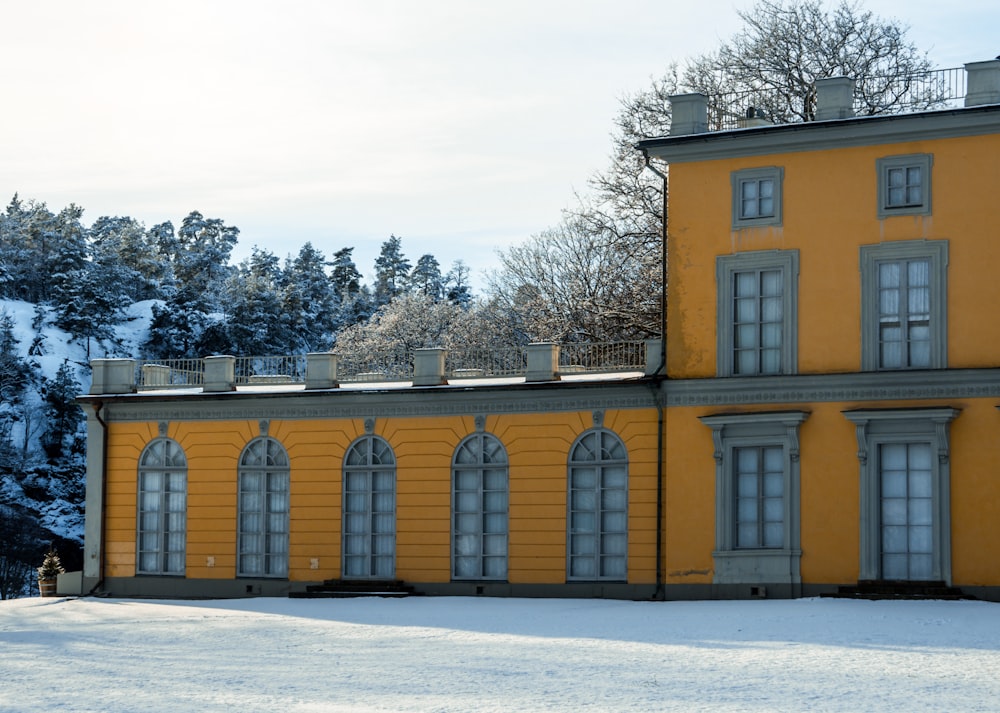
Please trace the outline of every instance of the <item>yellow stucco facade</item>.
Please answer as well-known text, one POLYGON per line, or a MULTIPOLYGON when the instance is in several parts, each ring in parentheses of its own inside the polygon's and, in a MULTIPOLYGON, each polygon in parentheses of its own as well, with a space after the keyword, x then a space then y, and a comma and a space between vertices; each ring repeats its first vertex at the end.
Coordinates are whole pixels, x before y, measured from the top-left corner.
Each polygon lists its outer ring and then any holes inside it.
POLYGON ((102 376, 89 396, 88 508, 85 583, 112 593, 205 596, 300 593, 321 582, 392 577, 428 594, 678 598, 885 594, 970 595, 1000 600, 1000 325, 989 313, 1000 300, 1000 244, 995 204, 1000 184, 1000 96, 995 103, 899 116, 838 119, 708 133, 697 127, 639 144, 646 156, 669 164, 668 304, 664 370, 651 352, 645 373, 560 377, 559 372, 516 378, 447 383, 444 373, 389 386, 312 381, 303 386, 135 391, 129 362, 120 380, 102 376), (161 467, 183 475, 161 492, 158 465, 142 464, 151 444, 169 442, 179 456, 161 467), (276 544, 260 545, 251 511, 270 515, 273 504, 276 544), (252 444, 277 443, 274 464, 246 466, 252 444), (385 444, 378 464, 358 461, 358 444, 385 444), (350 563, 375 554, 381 546, 386 559, 360 576, 350 563), (391 473, 391 509, 379 504, 378 473, 391 473), (367 509, 357 508, 348 478, 364 484, 367 509), (249 492, 258 471, 276 489, 249 492), (371 552, 357 550, 359 531, 370 540, 371 552))

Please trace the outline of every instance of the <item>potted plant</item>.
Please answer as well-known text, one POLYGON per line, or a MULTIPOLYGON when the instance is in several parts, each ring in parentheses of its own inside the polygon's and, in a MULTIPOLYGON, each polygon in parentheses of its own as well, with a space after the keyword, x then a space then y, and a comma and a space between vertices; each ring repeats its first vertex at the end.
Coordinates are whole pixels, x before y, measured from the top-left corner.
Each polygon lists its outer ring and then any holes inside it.
POLYGON ((41 567, 37 568, 40 595, 43 597, 52 597, 57 596, 57 576, 65 572, 58 555, 53 547, 46 554, 41 567))

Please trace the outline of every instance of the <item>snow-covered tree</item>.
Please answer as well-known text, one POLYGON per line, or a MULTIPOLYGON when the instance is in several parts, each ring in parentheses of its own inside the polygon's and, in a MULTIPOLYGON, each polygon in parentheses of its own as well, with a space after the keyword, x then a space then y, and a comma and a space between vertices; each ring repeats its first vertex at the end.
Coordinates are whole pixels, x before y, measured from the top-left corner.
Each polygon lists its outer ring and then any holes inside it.
POLYGON ((411 291, 425 295, 435 301, 440 300, 444 290, 443 279, 438 261, 432 254, 424 254, 418 259, 409 276, 408 283, 411 291))
POLYGON ((84 435, 81 428, 84 421, 82 411, 75 401, 81 392, 80 385, 75 378, 74 370, 65 360, 52 379, 42 378, 41 394, 44 406, 44 429, 41 436, 41 444, 51 463, 58 462, 59 458, 71 454, 82 454, 84 450, 84 435))
POLYGON ((307 242, 294 259, 287 260, 283 275, 283 283, 281 300, 286 332, 289 336, 288 352, 299 353, 327 350, 332 342, 336 315, 339 305, 339 297, 325 271, 326 263, 324 255, 307 242))
POLYGON ((373 291, 376 306, 380 307, 390 302, 404 292, 411 265, 402 252, 400 238, 392 234, 389 239, 382 243, 380 253, 375 262, 375 283, 373 291))

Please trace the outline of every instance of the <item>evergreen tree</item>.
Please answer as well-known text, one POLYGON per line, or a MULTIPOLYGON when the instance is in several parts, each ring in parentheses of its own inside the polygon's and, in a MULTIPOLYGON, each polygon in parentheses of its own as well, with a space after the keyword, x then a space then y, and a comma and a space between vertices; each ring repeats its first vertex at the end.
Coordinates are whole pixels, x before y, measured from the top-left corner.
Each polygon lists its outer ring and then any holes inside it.
POLYGON ((394 234, 382 244, 379 257, 375 260, 375 277, 374 298, 376 308, 387 304, 404 292, 407 278, 411 268, 411 264, 404 256, 401 249, 401 239, 394 234))
POLYGON ((425 254, 420 257, 410 274, 408 281, 411 291, 427 296, 436 302, 440 300, 444 290, 442 277, 439 263, 433 255, 425 254))
POLYGON ((339 299, 343 300, 350 296, 357 294, 361 288, 360 280, 361 276, 353 260, 352 255, 354 248, 343 248, 335 253, 331 264, 332 268, 330 278, 331 283, 339 299))
POLYGON ((237 272, 227 285, 228 305, 227 331, 236 355, 252 355, 257 356, 279 354, 285 350, 290 340, 282 307, 281 288, 282 277, 278 259, 270 252, 255 247, 250 258, 242 262, 237 272))
POLYGON ((175 251, 172 257, 174 275, 178 282, 189 290, 202 293, 213 308, 222 310, 221 298, 227 282, 234 271, 229 262, 232 250, 238 241, 239 229, 232 226, 226 226, 221 219, 207 219, 199 212, 193 210, 183 221, 174 241, 165 231, 160 234, 162 248, 175 251))
POLYGON ((152 317, 149 330, 149 336, 142 349, 145 354, 153 358, 195 358, 213 353, 224 353, 227 349, 202 353, 200 350, 203 334, 211 323, 209 312, 210 308, 203 294, 195 291, 187 286, 182 286, 170 293, 163 306, 154 304, 152 308, 152 317))
POLYGON ((469 284, 469 269, 463 260, 456 260, 445 277, 443 285, 446 299, 451 303, 466 309, 470 307, 472 300, 471 288, 469 284))
POLYGON ((162 255, 153 235, 145 230, 141 223, 130 217, 114 217, 102 216, 96 220, 89 230, 94 260, 109 266, 114 265, 116 273, 130 302, 154 299, 162 297, 161 285, 165 282, 170 270, 166 257, 162 255))
POLYGON ((29 365, 18 355, 18 341, 14 335, 14 321, 12 316, 4 310, 0 312, 0 473, 13 467, 17 457, 14 441, 14 425, 24 421, 24 410, 27 388, 31 381, 31 371, 29 365))
POLYGON ((50 380, 43 377, 41 391, 44 407, 45 424, 41 439, 41 443, 51 463, 57 462, 61 456, 71 453, 81 454, 84 449, 84 440, 80 428, 83 421, 82 411, 75 401, 80 392, 80 386, 74 377, 73 370, 65 360, 58 370, 55 378, 50 380))
POLYGON ((290 342, 287 346, 287 352, 297 353, 327 350, 331 344, 334 321, 339 303, 339 297, 325 271, 326 262, 324 255, 307 242, 300 250, 295 259, 287 262, 283 277, 282 310, 290 342))

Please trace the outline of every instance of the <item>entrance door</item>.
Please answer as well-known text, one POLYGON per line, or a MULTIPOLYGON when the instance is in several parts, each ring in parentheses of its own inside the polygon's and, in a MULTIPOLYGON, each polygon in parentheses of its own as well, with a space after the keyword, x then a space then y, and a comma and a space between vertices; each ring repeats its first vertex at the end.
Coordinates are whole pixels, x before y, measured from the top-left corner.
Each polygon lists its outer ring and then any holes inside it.
POLYGON ((891 443, 880 445, 879 452, 881 512, 881 558, 882 580, 928 580, 933 578, 934 543, 932 459, 930 443, 891 443))
POLYGON ((343 578, 372 579, 394 579, 395 549, 395 465, 393 452, 387 442, 377 436, 368 436, 354 443, 345 457, 344 471, 343 546, 343 578))

